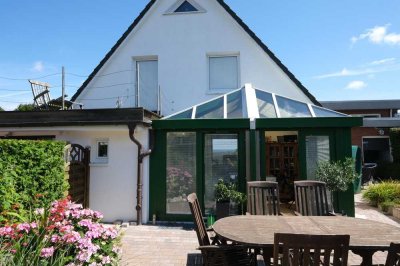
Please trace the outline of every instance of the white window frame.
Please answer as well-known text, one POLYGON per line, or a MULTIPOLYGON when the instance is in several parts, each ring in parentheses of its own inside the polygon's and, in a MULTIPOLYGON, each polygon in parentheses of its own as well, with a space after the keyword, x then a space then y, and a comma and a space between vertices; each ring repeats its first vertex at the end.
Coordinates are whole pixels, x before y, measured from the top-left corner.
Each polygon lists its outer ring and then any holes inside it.
POLYGON ((108 164, 110 156, 110 142, 108 138, 99 138, 94 140, 94 163, 97 164, 108 164), (102 142, 107 143, 107 156, 100 157, 99 154, 99 144, 102 142))
POLYGON ((165 15, 175 15, 190 14, 201 13, 205 13, 206 11, 206 10, 193 0, 179 0, 175 2, 175 4, 170 7, 164 14, 165 15), (175 12, 176 9, 186 1, 189 2, 191 5, 197 9, 197 11, 183 12, 175 12))
POLYGON ((207 87, 208 94, 219 94, 228 92, 239 88, 241 83, 240 62, 240 53, 236 52, 228 52, 226 53, 207 53, 207 83, 208 89, 207 87), (236 88, 228 89, 212 89, 210 86, 210 58, 223 58, 225 57, 236 57, 237 61, 237 83, 236 88))

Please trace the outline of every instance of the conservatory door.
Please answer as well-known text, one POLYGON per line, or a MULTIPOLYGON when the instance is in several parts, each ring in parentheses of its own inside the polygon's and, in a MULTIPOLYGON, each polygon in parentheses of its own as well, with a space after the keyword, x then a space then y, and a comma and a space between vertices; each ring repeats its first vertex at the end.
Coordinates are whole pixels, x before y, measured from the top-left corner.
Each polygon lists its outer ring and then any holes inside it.
POLYGON ((204 145, 204 205, 205 213, 215 213, 215 205, 214 188, 220 178, 224 180, 224 181, 238 183, 239 170, 238 165, 239 158, 238 153, 238 134, 205 134, 204 145))

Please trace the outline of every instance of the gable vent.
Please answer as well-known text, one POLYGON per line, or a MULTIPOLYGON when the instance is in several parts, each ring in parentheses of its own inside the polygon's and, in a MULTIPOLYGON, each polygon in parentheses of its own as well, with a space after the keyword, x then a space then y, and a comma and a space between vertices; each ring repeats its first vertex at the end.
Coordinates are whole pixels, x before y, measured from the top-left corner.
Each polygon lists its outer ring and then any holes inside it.
POLYGON ((174 12, 176 13, 189 12, 198 12, 199 10, 190 3, 188 1, 184 1, 174 12))

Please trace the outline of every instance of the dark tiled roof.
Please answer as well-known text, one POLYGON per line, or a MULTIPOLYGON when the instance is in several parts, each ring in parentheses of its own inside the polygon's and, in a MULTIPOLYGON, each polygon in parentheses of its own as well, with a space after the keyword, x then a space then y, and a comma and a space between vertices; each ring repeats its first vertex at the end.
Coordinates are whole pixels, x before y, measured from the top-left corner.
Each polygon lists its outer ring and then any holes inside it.
MULTIPOLYGON (((260 39, 256 35, 238 16, 223 0, 216 0, 233 18, 250 36, 269 56, 282 70, 303 92, 315 105, 322 106, 316 99, 288 69, 260 39)), ((129 27, 122 36, 107 54, 100 63, 94 70, 90 75, 84 83, 73 96, 71 99, 71 102, 75 100, 98 72, 101 68, 130 33, 145 15, 157 0, 151 0, 141 13, 129 27)))
POLYGON ((81 125, 85 126, 94 125, 127 125, 133 123, 140 123, 151 124, 150 120, 160 118, 155 114, 150 112, 142 108, 122 108, 120 109, 87 109, 49 111, 29 111, 25 112, 21 111, 7 111, 1 112, 0 121, 0 127, 24 127, 69 126, 76 126, 81 125))

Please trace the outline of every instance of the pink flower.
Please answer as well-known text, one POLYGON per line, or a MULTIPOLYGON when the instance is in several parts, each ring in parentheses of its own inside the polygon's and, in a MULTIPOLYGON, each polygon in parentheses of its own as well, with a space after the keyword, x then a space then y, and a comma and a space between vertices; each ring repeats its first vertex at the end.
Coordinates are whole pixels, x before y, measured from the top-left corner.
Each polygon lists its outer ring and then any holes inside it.
POLYGON ((52 243, 56 243, 60 241, 60 236, 56 235, 52 235, 51 237, 51 241, 52 243))
POLYGON ((39 208, 37 209, 36 209, 34 213, 38 215, 43 215, 44 213, 44 208, 39 208))
POLYGON ((47 258, 52 256, 54 252, 54 247, 51 247, 47 248, 43 248, 41 251, 41 252, 40 256, 43 257, 47 258))
POLYGON ((32 229, 37 228, 37 223, 33 222, 31 224, 30 222, 30 226, 32 229))
POLYGON ((63 236, 62 235, 62 240, 67 243, 74 243, 78 241, 81 237, 79 233, 75 231, 72 231, 68 233, 63 236))
POLYGON ((30 233, 29 232, 31 228, 29 223, 20 223, 22 224, 18 224, 16 228, 17 228, 18 231, 25 231, 26 233, 30 233))
POLYGON ((94 218, 98 219, 102 219, 103 218, 103 214, 100 212, 96 211, 95 210, 93 214, 94 218))
POLYGON ((90 259, 92 254, 88 251, 87 250, 83 250, 78 253, 76 257, 79 261, 84 262, 89 262, 90 259))
POLYGON ((0 227, 0 236, 10 236, 14 234, 14 232, 13 228, 9 226, 4 226, 6 227, 0 227))
POLYGON ((111 258, 108 256, 106 256, 102 258, 102 264, 107 264, 111 263, 111 258))
POLYGON ((118 233, 117 229, 113 227, 110 227, 106 229, 103 234, 103 239, 109 238, 113 239, 117 237, 118 233))
POLYGON ((81 220, 79 223, 78 221, 78 225, 89 228, 90 229, 92 225, 92 221, 88 219, 85 219, 81 220))

